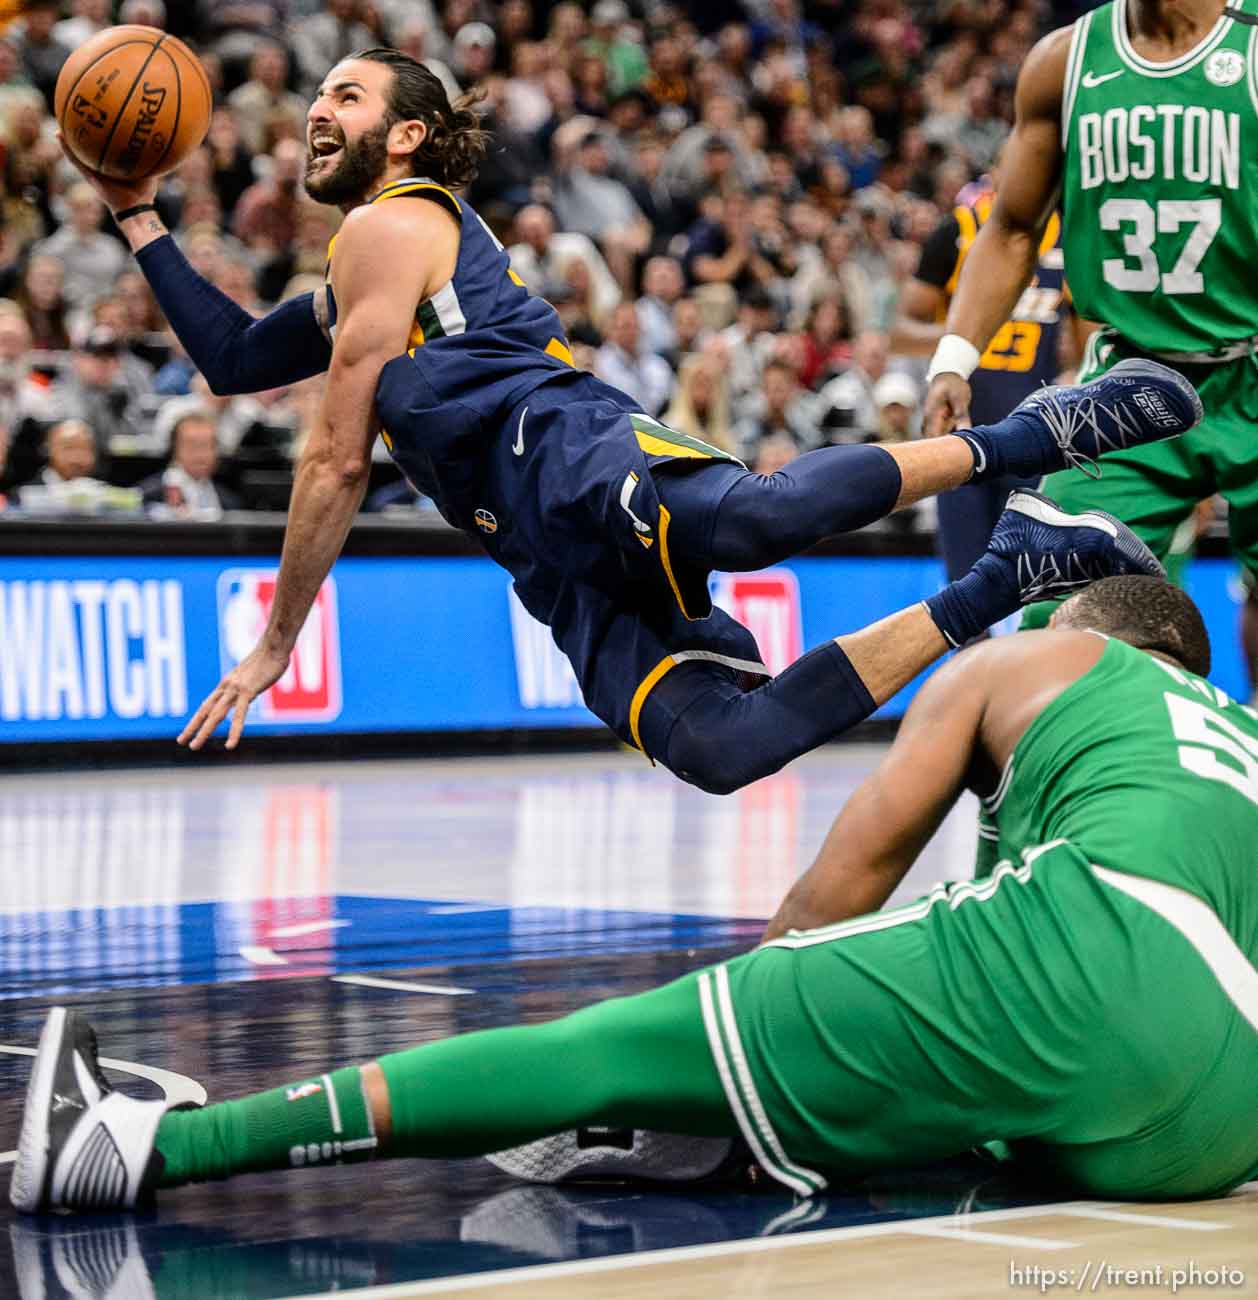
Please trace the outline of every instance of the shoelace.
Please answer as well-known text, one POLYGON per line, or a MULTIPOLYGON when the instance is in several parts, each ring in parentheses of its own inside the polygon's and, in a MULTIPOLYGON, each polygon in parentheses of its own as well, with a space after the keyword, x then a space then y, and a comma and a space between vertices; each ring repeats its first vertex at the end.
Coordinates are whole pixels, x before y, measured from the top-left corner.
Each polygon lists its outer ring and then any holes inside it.
POLYGON ((1052 388, 1045 388, 1032 399, 1069 465, 1080 470, 1090 478, 1099 479, 1102 472, 1094 457, 1076 449, 1074 440, 1081 431, 1090 427, 1096 438, 1098 455, 1111 450, 1120 450, 1127 447, 1138 430, 1121 400, 1107 403, 1099 408, 1096 398, 1084 396, 1068 406, 1052 388), (1100 414, 1108 415, 1114 427, 1111 433, 1102 428, 1100 414))
POLYGON ((1098 557, 1083 557, 1074 549, 1066 552, 1064 571, 1055 554, 1034 555, 1026 551, 1018 552, 1016 569, 1019 587, 1024 603, 1074 590, 1108 576, 1111 572, 1098 557))

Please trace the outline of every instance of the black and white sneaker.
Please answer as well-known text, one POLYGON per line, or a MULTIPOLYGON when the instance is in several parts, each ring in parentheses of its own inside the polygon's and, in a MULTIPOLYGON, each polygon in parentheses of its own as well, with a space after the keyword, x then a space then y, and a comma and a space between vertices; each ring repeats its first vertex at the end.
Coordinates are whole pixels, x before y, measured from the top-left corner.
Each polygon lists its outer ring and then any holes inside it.
POLYGON ((85 1019, 75 1011, 60 1007, 52 1009, 42 1032, 28 1087, 16 1161, 10 1188, 10 1201, 19 1211, 131 1209, 156 1183, 164 1163, 153 1146, 157 1127, 169 1105, 164 1101, 142 1101, 113 1090, 98 1065, 95 1033, 85 1019))
POLYGON ((645 1180, 655 1182, 689 1182, 718 1176, 725 1166, 746 1164, 740 1143, 731 1138, 703 1138, 638 1129, 587 1127, 571 1130, 486 1156, 493 1165, 524 1181, 547 1184, 581 1180, 645 1180))

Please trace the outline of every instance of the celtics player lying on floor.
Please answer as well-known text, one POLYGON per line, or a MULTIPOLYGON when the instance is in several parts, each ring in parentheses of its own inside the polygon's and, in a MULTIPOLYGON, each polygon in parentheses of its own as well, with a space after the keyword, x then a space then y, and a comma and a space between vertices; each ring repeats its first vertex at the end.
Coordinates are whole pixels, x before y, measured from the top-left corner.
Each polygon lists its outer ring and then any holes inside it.
POLYGON ((201 1110, 177 1111, 109 1091, 96 1066, 94 1036, 77 1012, 52 1011, 35 1060, 10 1196, 19 1209, 131 1207, 151 1189, 263 1170, 392 1156, 457 1157, 496 1152, 496 1163, 538 1179, 577 1173, 697 1174, 717 1168, 740 1136, 766 1171, 801 1195, 824 1189, 828 1178, 933 1159, 997 1139, 1082 1192, 1124 1198, 1215 1196, 1258 1173, 1258 970, 1258 878, 1258 717, 1206 682, 1210 647, 1199 613, 1185 594, 1158 578, 1117 577, 1087 587, 1058 610, 1053 629, 992 641, 960 654, 922 688, 888 757, 845 806, 814 864, 791 891, 756 951, 638 996, 610 1000, 548 1024, 466 1034, 201 1110), (884 902, 967 784, 984 796, 998 828, 1000 861, 984 879, 935 888, 915 904, 841 923, 884 902), (628 1134, 587 1133, 590 1126, 630 1130, 628 1134))

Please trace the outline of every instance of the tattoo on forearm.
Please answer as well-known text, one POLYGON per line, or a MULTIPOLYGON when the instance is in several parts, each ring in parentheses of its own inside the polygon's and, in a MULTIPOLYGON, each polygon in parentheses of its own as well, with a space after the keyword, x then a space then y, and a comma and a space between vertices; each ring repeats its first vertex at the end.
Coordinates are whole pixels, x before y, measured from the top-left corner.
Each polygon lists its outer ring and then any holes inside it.
POLYGON ((162 232, 163 228, 162 222, 156 218, 150 220, 148 228, 149 233, 157 234, 162 232))

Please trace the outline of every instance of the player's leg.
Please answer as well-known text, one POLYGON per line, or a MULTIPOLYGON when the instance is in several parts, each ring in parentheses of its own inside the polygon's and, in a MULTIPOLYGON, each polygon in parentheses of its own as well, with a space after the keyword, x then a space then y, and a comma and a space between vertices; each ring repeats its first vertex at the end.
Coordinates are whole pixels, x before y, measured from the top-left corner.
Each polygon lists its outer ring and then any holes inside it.
MULTIPOLYGON (((709 649, 677 649, 648 665, 639 659, 640 682, 629 705, 628 739, 685 780, 712 793, 726 794, 774 772, 797 756, 839 735, 866 717, 949 649, 963 644, 1041 593, 1075 588, 1111 572, 1158 573, 1158 564, 1135 536, 1116 522, 1099 516, 1068 517, 1039 495, 1025 492, 1013 495, 984 555, 968 575, 916 606, 814 648, 776 676, 749 690, 738 675, 749 655, 723 652, 711 642, 725 630, 733 647, 750 636, 719 609, 700 625, 674 624, 669 645, 709 645, 709 649)), ((604 697, 597 667, 585 685, 587 703, 598 713, 604 697)))
POLYGON ((824 448, 805 455, 773 475, 761 476, 724 464, 703 466, 688 473, 669 470, 656 474, 661 499, 669 512, 670 546, 704 568, 728 571, 760 569, 801 551, 825 537, 863 527, 896 509, 970 482, 1043 474, 1063 465, 1085 463, 1123 448, 1171 437, 1193 426, 1200 417, 1200 404, 1190 385, 1178 374, 1153 362, 1123 362, 1088 386, 1040 390, 998 423, 939 438, 885 447, 867 445, 824 448))
POLYGON ((737 1131, 705 1042, 695 976, 636 997, 612 999, 551 1023, 468 1034, 386 1056, 365 1066, 341 1068, 242 1099, 195 1110, 165 1112, 164 1103, 141 1101, 111 1091, 96 1066, 94 1036, 79 1016, 58 1008, 49 1018, 33 1068, 11 1196, 18 1209, 130 1206, 148 1189, 251 1172, 391 1156, 460 1157, 490 1152, 557 1131, 587 1125, 625 1125, 714 1137, 733 1137, 737 1131))

